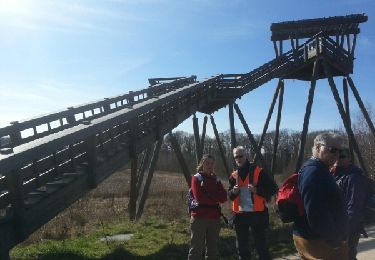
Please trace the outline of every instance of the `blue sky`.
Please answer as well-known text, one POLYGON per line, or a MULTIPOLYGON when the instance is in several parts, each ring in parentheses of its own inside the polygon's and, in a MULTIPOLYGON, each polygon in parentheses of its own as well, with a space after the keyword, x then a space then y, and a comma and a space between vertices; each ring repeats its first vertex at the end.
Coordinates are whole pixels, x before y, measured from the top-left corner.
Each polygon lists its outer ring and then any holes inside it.
MULTIPOLYGON (((274 52, 269 29, 272 22, 343 15, 355 13, 366 13, 370 20, 362 25, 356 48, 356 58, 353 79, 365 103, 375 108, 375 43, 375 0, 316 0, 312 1, 278 0, 259 1, 239 0, 133 0, 61 0, 57 1, 39 0, 0 0, 0 126, 14 120, 20 120, 55 111, 68 107, 148 87, 147 78, 197 75, 199 80, 220 73, 244 73, 250 71, 274 58, 274 52)), ((277 81, 273 80, 243 97, 238 103, 253 133, 261 132, 277 81)), ((309 86, 309 82, 286 80, 284 105, 281 127, 296 130, 301 130, 309 86)), ((310 130, 341 127, 340 118, 326 79, 318 81, 310 125, 310 130)), ((227 108, 214 114, 220 132, 229 128, 227 108)), ((191 119, 187 119, 178 129, 192 132, 191 119)), ((352 96, 352 112, 358 115, 358 109, 352 96)), ((237 118, 236 124, 239 131, 243 131, 237 118)), ((342 78, 337 78, 336 83, 341 87, 342 78)), ((275 123, 272 119, 270 128, 274 128, 275 123)), ((207 134, 213 133, 210 127, 207 134)))

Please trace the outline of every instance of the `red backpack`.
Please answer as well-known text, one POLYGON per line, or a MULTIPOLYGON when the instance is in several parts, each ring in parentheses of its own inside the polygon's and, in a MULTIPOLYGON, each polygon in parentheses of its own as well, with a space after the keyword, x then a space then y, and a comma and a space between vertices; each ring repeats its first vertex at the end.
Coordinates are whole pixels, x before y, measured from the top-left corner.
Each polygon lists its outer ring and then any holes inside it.
POLYGON ((288 223, 293 222, 299 217, 304 215, 304 210, 303 203, 298 187, 298 181, 299 173, 294 173, 284 181, 282 187, 278 190, 278 194, 276 200, 276 208, 277 212, 283 223, 288 223))

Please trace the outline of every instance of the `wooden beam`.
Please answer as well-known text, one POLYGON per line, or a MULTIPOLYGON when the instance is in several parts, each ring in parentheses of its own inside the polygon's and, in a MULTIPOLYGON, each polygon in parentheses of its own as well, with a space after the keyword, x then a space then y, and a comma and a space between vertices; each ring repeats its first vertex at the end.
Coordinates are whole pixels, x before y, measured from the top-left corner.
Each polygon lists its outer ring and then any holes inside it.
POLYGON ((159 154, 162 143, 162 137, 161 139, 157 141, 154 147, 154 149, 152 157, 150 164, 148 175, 145 184, 144 189, 139 202, 138 207, 135 218, 135 220, 139 220, 142 216, 146 200, 148 196, 149 188, 150 188, 153 175, 155 169, 159 154))
MULTIPOLYGON (((258 145, 261 149, 262 148, 264 139, 267 131, 268 129, 269 123, 273 113, 274 108, 277 98, 279 94, 279 90, 280 90, 282 84, 283 84, 281 80, 279 80, 271 103, 267 117, 263 128, 262 134, 258 143, 258 145)), ((256 157, 255 155, 254 161, 256 161, 256 157)))
POLYGON ((276 122, 276 127, 274 141, 273 154, 271 166, 271 175, 274 176, 276 168, 277 156, 277 152, 279 140, 279 130, 280 126, 282 109, 283 105, 284 85, 284 84, 283 80, 280 88, 278 106, 278 112, 276 122))
POLYGON ((301 134, 301 138, 298 156, 298 157, 295 170, 297 173, 301 167, 303 159, 304 159, 304 152, 306 140, 311 112, 312 104, 313 106, 314 93, 316 85, 316 80, 318 72, 318 68, 320 60, 318 58, 314 63, 313 71, 310 89, 309 91, 308 100, 306 107, 305 116, 304 115, 303 129, 301 134))
POLYGON ((352 47, 351 51, 351 55, 353 59, 354 58, 354 54, 356 45, 357 38, 357 34, 354 34, 352 47))
POLYGON ((195 142, 196 161, 197 163, 198 164, 200 160, 199 155, 200 149, 200 145, 199 130, 198 119, 194 113, 193 118, 193 126, 195 142))
POLYGON ((350 54, 351 52, 351 47, 350 34, 346 34, 347 45, 347 49, 350 54))
MULTIPOLYGON (((344 77, 343 80, 343 88, 344 102, 346 115, 350 125, 351 125, 350 109, 349 102, 348 88, 347 81, 344 77)), ((348 144, 349 148, 351 161, 354 162, 353 146, 352 145, 350 137, 348 140, 348 144)))
POLYGON ((210 117, 212 126, 214 133, 218 146, 219 152, 222 159, 222 160, 226 174, 228 177, 228 179, 231 173, 229 170, 229 169, 226 156, 225 155, 224 149, 221 141, 219 135, 216 125, 216 124, 212 115, 210 117))
POLYGON ((90 188, 96 188, 98 183, 97 178, 97 160, 96 139, 96 135, 90 135, 85 141, 85 148, 87 156, 88 168, 88 184, 90 188))
POLYGON ((200 148, 199 157, 199 161, 200 161, 203 155, 204 149, 204 144, 206 132, 207 119, 208 120, 207 116, 205 116, 204 119, 203 125, 202 134, 200 142, 200 148))
POLYGON ((137 175, 138 161, 138 157, 136 149, 136 143, 137 139, 136 137, 137 121, 137 117, 130 122, 130 137, 129 151, 131 166, 130 190, 129 203, 128 205, 129 219, 133 221, 136 217, 137 205, 137 196, 138 198, 137 189, 137 175))
POLYGON ((323 61, 323 65, 325 73, 328 78, 328 81, 337 106, 341 117, 343 121, 345 129, 346 129, 348 136, 352 143, 354 151, 356 152, 358 160, 362 169, 365 173, 366 174, 368 174, 366 165, 365 164, 359 149, 359 147, 354 136, 351 126, 346 114, 342 103, 337 89, 331 74, 330 68, 326 61, 323 61))
POLYGON ((144 172, 145 174, 146 169, 149 165, 150 156, 152 151, 152 148, 150 144, 144 152, 140 168, 139 167, 139 171, 137 175, 137 198, 138 196, 143 182, 144 176, 144 172))
POLYGON ((187 164, 185 160, 181 151, 180 146, 174 135, 173 135, 171 131, 168 136, 169 139, 171 143, 173 149, 181 167, 183 173, 186 181, 190 189, 191 185, 191 175, 187 164))
MULTIPOLYGON (((231 104, 228 104, 229 112, 229 117, 230 133, 231 155, 233 150, 237 145, 235 132, 234 121, 234 116, 233 107, 233 103, 229 103, 231 104)), ((235 166, 235 162, 233 157, 232 161, 232 165, 233 167, 235 166)))
POLYGON ((262 167, 269 173, 268 168, 262 155, 260 149, 258 145, 245 120, 242 113, 239 108, 237 104, 234 104, 234 107, 239 118, 248 136, 250 142, 253 147, 258 159, 259 160, 262 167))
POLYGON ((363 102, 356 87, 355 86, 353 80, 350 78, 352 77, 347 76, 348 81, 351 89, 361 110, 362 113, 375 139, 375 128, 363 102))
POLYGON ((279 57, 279 54, 276 41, 273 41, 273 44, 276 57, 279 57))

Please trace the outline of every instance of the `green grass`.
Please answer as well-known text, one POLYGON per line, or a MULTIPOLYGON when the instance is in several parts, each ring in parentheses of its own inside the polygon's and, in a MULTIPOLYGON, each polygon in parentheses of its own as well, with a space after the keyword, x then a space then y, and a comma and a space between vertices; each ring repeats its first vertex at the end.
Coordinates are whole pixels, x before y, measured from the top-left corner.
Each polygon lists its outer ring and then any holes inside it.
MULTIPOLYGON (((104 224, 98 227, 96 231, 90 234, 78 236, 70 239, 58 240, 47 239, 28 245, 20 245, 13 249, 11 253, 11 259, 36 259, 45 260, 49 259, 58 260, 67 259, 71 260, 80 259, 142 259, 146 260, 157 259, 182 259, 187 257, 190 235, 188 218, 184 218, 173 221, 168 221, 154 217, 135 223, 125 219, 120 222, 108 224, 104 224), (111 241, 103 242, 99 240, 106 235, 126 234, 131 233, 135 235, 128 241, 115 242, 111 241)), ((270 230, 270 249, 274 257, 288 254, 294 251, 288 229, 279 229, 277 230, 270 230)), ((221 259, 237 259, 235 252, 235 234, 233 230, 226 228, 222 228, 220 236, 219 246, 221 259)))

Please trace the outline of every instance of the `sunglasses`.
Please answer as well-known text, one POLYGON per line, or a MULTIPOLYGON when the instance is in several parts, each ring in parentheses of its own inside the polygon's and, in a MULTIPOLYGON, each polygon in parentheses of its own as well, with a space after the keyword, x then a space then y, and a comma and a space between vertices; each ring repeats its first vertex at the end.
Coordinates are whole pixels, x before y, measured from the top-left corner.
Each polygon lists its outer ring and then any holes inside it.
POLYGON ((233 159, 239 159, 245 157, 242 155, 238 155, 233 157, 235 158, 233 159))
POLYGON ((335 147, 329 146, 327 146, 324 144, 320 144, 320 145, 328 147, 327 148, 328 152, 334 154, 339 152, 340 150, 340 149, 335 147))
POLYGON ((346 149, 341 149, 343 150, 340 150, 339 154, 339 158, 342 159, 349 158, 350 156, 350 151, 346 149))

